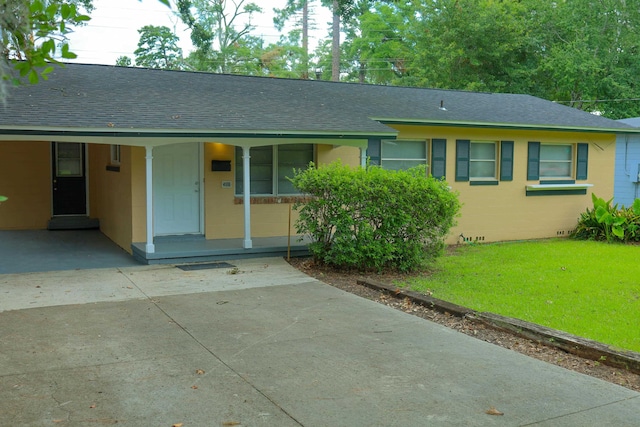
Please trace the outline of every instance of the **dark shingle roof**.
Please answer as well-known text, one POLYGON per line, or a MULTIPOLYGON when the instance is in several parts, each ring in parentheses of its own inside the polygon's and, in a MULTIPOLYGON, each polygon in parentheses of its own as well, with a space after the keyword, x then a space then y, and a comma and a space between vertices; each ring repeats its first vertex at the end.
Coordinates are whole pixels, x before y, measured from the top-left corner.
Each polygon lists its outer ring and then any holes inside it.
POLYGON ((623 119, 619 120, 619 122, 624 123, 631 126, 636 127, 640 127, 640 117, 634 117, 636 118, 631 118, 623 119))
POLYGON ((458 91, 283 79, 132 68, 98 65, 66 64, 64 68, 56 67, 47 81, 34 85, 27 84, 11 89, 4 108, 0 103, 0 130, 25 128, 81 130, 193 132, 214 133, 235 132, 278 134, 376 135, 394 133, 391 129, 373 118, 390 123, 394 121, 465 125, 474 124, 515 127, 580 128, 594 130, 629 129, 628 125, 527 95, 477 93, 458 91), (439 109, 442 102, 447 111, 439 109))

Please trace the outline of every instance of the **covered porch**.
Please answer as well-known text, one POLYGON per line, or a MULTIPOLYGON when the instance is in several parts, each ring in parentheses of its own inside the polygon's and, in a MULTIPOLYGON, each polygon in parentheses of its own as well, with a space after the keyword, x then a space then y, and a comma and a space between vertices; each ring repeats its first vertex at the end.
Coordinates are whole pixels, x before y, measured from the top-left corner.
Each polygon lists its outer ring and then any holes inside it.
POLYGON ((289 237, 254 238, 254 248, 249 250, 242 248, 241 239, 206 240, 196 241, 164 240, 160 238, 156 245, 156 254, 147 254, 143 253, 144 243, 132 245, 133 255, 126 252, 97 229, 76 230, 0 230, 0 274, 15 274, 54 271, 129 267, 144 264, 186 264, 257 257, 293 257, 309 255, 305 242, 299 242, 293 237, 289 248, 289 237))

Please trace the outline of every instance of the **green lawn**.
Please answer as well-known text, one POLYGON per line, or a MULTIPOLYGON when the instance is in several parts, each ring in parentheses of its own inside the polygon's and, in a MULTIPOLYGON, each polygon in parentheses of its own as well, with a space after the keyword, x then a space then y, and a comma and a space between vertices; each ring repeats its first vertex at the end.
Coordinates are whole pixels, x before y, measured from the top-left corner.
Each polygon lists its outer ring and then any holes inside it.
POLYGON ((563 239, 459 246, 438 260, 433 274, 414 280, 405 285, 418 292, 429 292, 435 297, 481 311, 491 312, 528 321, 601 342, 619 348, 640 352, 640 247, 563 239))

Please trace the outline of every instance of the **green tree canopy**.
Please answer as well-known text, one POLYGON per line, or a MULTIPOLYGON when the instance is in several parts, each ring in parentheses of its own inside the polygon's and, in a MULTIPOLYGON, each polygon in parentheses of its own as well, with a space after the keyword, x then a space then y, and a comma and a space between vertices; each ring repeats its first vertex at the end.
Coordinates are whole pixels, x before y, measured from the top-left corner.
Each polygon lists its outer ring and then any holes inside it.
POLYGON ((0 75, 2 79, 0 89, 3 98, 6 79, 11 79, 9 69, 11 63, 19 72, 20 76, 26 78, 32 83, 37 83, 40 78, 46 78, 47 74, 53 69, 50 64, 59 62, 54 58, 58 55, 64 59, 72 59, 76 56, 70 49, 66 36, 74 25, 81 25, 90 19, 85 13, 90 12, 93 6, 91 0, 34 0, 25 2, 20 0, 3 0, 0 4, 0 75))
POLYGON ((132 62, 131 58, 127 56, 121 56, 117 58, 116 61, 115 65, 117 66, 126 67, 130 67, 133 65, 132 62))
POLYGON ((138 48, 134 51, 136 65, 141 67, 167 69, 179 69, 183 67, 182 49, 178 47, 179 38, 167 26, 157 26, 147 25, 138 30, 140 37, 138 44, 138 48))
MULTIPOLYGON (((359 0, 351 10, 357 10, 345 24, 346 39, 343 44, 342 74, 346 79, 374 83, 513 93, 527 93, 588 111, 597 112, 614 119, 640 115, 640 88, 636 77, 640 72, 640 63, 637 59, 640 28, 640 8, 626 0, 603 0, 596 2, 569 0, 550 2, 546 0, 422 0, 406 2, 374 0, 359 0)), ((324 56, 318 62, 327 63, 324 56)))
MULTIPOLYGON (((61 64, 56 58, 71 59, 78 57, 70 49, 66 36, 74 26, 82 25, 90 20, 89 14, 93 9, 92 0, 0 0, 0 101, 6 97, 6 82, 12 80, 14 84, 18 84, 21 80, 12 77, 11 68, 15 68, 19 73, 20 77, 27 78, 29 82, 36 83, 42 78, 46 79, 48 74, 53 70, 52 64, 61 64)), ((158 0, 164 4, 169 6, 169 0, 158 0)))
POLYGON ((263 10, 254 3, 246 3, 246 0, 236 0, 231 7, 226 0, 177 0, 178 10, 180 18, 191 29, 191 40, 196 49, 189 59, 190 64, 194 64, 198 70, 225 73, 231 72, 236 61, 246 59, 237 51, 242 45, 255 44, 255 40, 246 40, 255 26, 251 24, 251 16, 263 10), (237 26, 237 22, 244 18, 248 19, 245 23, 237 26))

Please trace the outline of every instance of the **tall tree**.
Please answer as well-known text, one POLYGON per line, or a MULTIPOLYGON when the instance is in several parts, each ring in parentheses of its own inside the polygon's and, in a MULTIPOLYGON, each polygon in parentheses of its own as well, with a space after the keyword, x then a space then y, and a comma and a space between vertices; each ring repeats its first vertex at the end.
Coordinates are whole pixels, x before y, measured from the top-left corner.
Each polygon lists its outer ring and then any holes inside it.
POLYGON ((346 20, 352 17, 357 5, 357 0, 322 0, 323 5, 330 8, 332 12, 332 26, 331 35, 332 39, 331 50, 332 61, 331 64, 331 81, 340 81, 340 65, 341 61, 340 48, 340 36, 341 20, 346 20))
POLYGON ((262 74, 274 77, 295 78, 308 78, 309 68, 308 54, 305 53, 304 48, 300 46, 300 33, 295 30, 286 35, 281 36, 279 41, 275 44, 271 44, 264 49, 260 57, 260 65, 262 74))
POLYGON ((393 84, 398 83, 408 74, 407 63, 413 56, 414 52, 406 35, 407 29, 407 13, 413 13, 414 9, 409 8, 406 3, 382 1, 360 1, 350 19, 343 22, 343 31, 346 35, 342 50, 344 59, 342 63, 347 80, 356 80, 361 83, 393 84))
POLYGON ((141 67, 167 69, 180 69, 183 65, 182 50, 177 44, 180 38, 165 26, 157 26, 147 25, 138 30, 140 37, 138 44, 138 48, 134 51, 136 65, 141 67))
POLYGON ((232 0, 231 5, 225 0, 177 0, 178 10, 180 18, 191 29, 191 39, 197 51, 191 56, 192 63, 196 64, 203 71, 210 71, 222 73, 230 72, 233 67, 233 61, 237 54, 237 48, 241 46, 250 33, 255 27, 251 22, 251 18, 254 13, 259 13, 263 10, 254 3, 246 3, 246 0, 232 0), (237 27, 236 24, 245 17, 247 21, 237 27))
MULTIPOLYGON (((353 29, 354 17, 357 17, 369 9, 371 4, 376 2, 372 0, 322 0, 323 6, 327 7, 332 11, 331 34, 331 61, 330 65, 331 73, 331 80, 336 81, 340 81, 342 70, 342 55, 343 49, 341 43, 341 33, 343 29, 353 35, 353 29), (346 24, 346 28, 342 27, 346 24)), ((396 0, 387 0, 378 2, 382 3, 401 3, 396 0)), ((320 62, 325 63, 325 59, 321 59, 320 62)), ((352 60, 348 57, 347 61, 352 60)))
POLYGON ((300 13, 302 14, 301 25, 301 29, 292 31, 292 35, 301 32, 302 42, 302 68, 300 77, 303 79, 309 79, 309 47, 308 43, 309 35, 309 16, 310 2, 307 0, 288 0, 284 8, 280 9, 276 8, 273 9, 275 16, 273 20, 276 28, 281 32, 285 26, 285 22, 300 13))
POLYGON ((331 6, 332 14, 332 53, 332 66, 331 81, 340 81, 340 9, 339 0, 332 0, 331 6))

